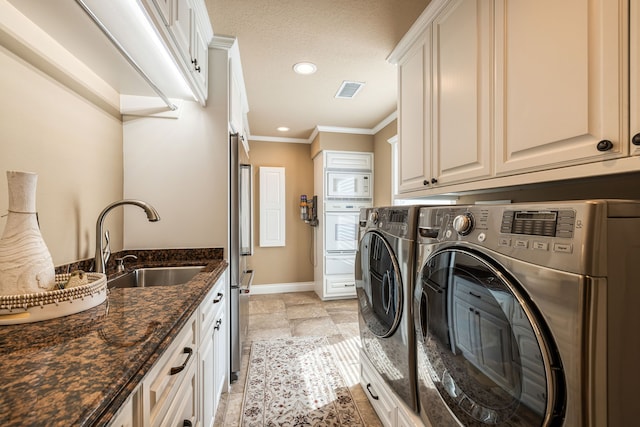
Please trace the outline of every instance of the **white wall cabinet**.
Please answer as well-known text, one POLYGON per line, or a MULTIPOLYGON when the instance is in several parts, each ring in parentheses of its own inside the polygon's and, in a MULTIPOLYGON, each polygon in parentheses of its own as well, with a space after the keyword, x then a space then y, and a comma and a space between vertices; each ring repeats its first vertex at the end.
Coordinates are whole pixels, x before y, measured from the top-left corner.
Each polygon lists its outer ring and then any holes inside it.
POLYGON ((490 120, 491 45, 490 6, 488 2, 453 0, 439 7, 438 11, 403 59, 399 63, 399 88, 400 170, 399 189, 401 193, 490 176, 491 171, 490 120))
POLYGON ((399 140, 403 142, 398 145, 399 159, 399 167, 398 192, 403 193, 422 188, 429 184, 431 174, 431 139, 426 127, 430 127, 430 105, 425 101, 431 98, 431 69, 430 65, 431 55, 430 39, 431 35, 431 26, 429 26, 424 34, 419 37, 415 44, 399 64, 399 98, 398 103, 399 115, 398 120, 399 140))
POLYGON ((508 174, 513 172, 554 168, 573 164, 605 160, 628 155, 628 144, 624 138, 622 110, 622 52, 624 43, 621 37, 622 2, 606 0, 574 0, 559 2, 548 0, 529 2, 498 0, 495 7, 496 59, 495 127, 496 131, 496 174, 508 174))
POLYGON ((202 105, 206 102, 208 91, 208 46, 213 37, 213 33, 204 0, 142 0, 158 31, 185 77, 187 82, 202 105))
POLYGON ((462 191, 528 182, 525 174, 553 169, 546 179, 557 179, 561 176, 577 177, 637 170, 632 163, 612 163, 618 159, 640 153, 640 135, 636 138, 638 146, 633 144, 633 137, 640 132, 638 75, 639 70, 637 25, 640 13, 636 2, 598 0, 558 2, 551 0, 532 3, 504 0, 489 1, 433 0, 388 59, 399 66, 399 194, 433 195, 450 191, 462 191), (586 165, 609 160, 611 165, 594 172, 586 165), (498 178, 519 175, 517 181, 498 178), (627 13, 632 15, 627 26, 627 13))

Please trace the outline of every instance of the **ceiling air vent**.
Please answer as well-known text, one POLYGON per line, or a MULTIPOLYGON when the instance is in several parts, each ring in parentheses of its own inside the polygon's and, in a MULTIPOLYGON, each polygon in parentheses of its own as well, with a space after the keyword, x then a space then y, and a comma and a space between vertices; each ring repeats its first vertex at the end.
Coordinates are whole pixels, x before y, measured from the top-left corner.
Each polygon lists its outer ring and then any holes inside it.
POLYGON ((364 85, 364 82, 347 81, 343 81, 340 87, 335 96, 335 98, 350 99, 354 98, 357 93, 361 90, 364 85))

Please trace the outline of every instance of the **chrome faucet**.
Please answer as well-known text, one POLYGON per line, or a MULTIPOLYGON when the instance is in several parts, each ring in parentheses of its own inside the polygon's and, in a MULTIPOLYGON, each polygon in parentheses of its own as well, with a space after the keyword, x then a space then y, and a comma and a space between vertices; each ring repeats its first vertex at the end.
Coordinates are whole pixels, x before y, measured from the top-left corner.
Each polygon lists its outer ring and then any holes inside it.
POLYGON ((105 256, 107 252, 110 253, 110 248, 105 248, 104 253, 102 246, 102 237, 103 235, 102 230, 105 217, 109 211, 118 206, 128 204, 138 206, 144 210, 150 222, 155 222, 161 220, 155 208, 145 202, 138 200, 127 199, 115 202, 109 205, 102 211, 98 217, 96 225, 96 247, 94 265, 95 263, 95 271, 99 273, 106 273, 106 261, 105 256))

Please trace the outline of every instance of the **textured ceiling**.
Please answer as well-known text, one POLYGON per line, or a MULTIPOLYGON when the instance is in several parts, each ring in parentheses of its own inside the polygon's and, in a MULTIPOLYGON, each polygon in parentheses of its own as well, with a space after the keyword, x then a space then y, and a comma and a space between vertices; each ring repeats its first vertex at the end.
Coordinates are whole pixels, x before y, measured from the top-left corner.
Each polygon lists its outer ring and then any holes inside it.
POLYGON ((386 62, 386 58, 427 5, 429 0, 205 0, 215 34, 234 36, 238 39, 249 106, 248 120, 252 136, 308 139, 316 126, 323 126, 371 129, 396 110, 396 68, 386 62), (364 82, 365 86, 354 99, 337 99, 333 97, 344 80, 364 82), (318 66, 318 71, 312 76, 299 76, 292 71, 293 63, 310 60, 318 66), (279 126, 290 127, 290 132, 277 132, 279 126))

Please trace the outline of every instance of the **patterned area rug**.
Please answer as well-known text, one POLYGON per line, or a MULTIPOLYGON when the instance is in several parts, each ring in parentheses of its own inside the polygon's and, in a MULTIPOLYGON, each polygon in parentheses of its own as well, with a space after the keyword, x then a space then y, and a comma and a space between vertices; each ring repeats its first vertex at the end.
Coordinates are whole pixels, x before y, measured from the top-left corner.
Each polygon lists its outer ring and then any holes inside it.
POLYGON ((334 361, 336 357, 326 337, 305 337, 253 342, 251 350, 242 413, 241 425, 245 427, 306 426, 365 426, 363 421, 348 387, 334 361))

